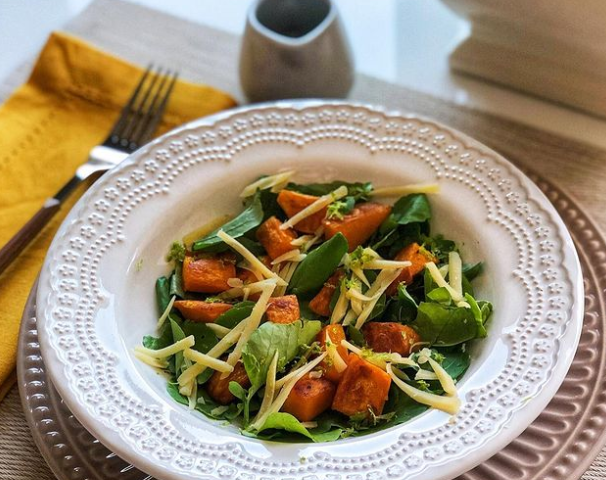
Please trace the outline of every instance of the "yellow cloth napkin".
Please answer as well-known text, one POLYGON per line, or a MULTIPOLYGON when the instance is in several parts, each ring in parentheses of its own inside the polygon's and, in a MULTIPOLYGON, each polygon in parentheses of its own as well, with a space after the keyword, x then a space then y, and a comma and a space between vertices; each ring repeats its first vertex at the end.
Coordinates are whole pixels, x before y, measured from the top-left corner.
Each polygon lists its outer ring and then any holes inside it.
MULTIPOLYGON (((0 108, 0 245, 4 245, 11 237, 41 206, 45 198, 53 195, 74 173, 78 165, 84 162, 90 149, 104 140, 142 74, 142 70, 124 61, 99 50, 78 39, 62 33, 53 33, 41 54, 27 83, 20 87, 0 108)), ((13 382, 19 325, 26 298, 40 268, 53 235, 71 206, 85 189, 83 185, 38 237, 0 277, 0 401, 13 382)), ((210 87, 179 81, 176 85, 157 133, 162 133, 187 121, 234 106, 235 102, 229 95, 210 87)), ((154 59, 140 59, 144 64, 154 59)))

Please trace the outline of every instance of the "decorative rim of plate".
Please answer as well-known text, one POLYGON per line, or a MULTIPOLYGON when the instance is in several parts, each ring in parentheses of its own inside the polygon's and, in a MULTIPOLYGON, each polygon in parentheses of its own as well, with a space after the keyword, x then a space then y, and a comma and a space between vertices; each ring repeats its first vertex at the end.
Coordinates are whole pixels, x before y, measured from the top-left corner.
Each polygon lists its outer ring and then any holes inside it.
MULTIPOLYGON (((42 352, 51 378, 75 416, 106 445, 141 469, 160 478, 202 478, 210 476, 256 479, 278 475, 296 478, 329 478, 365 474, 367 478, 416 477, 430 474, 436 479, 452 477, 475 466, 507 444, 535 419, 558 389, 570 365, 580 336, 583 314, 583 285, 578 257, 565 226, 547 199, 527 177, 501 156, 467 136, 432 121, 359 104, 335 102, 306 101, 244 107, 190 123, 152 142, 107 174, 84 195, 62 225, 50 248, 42 273, 37 301, 42 352), (488 210, 487 221, 498 225, 516 241, 519 260, 512 274, 525 292, 528 308, 513 332, 502 335, 510 350, 509 360, 499 375, 484 387, 470 391, 455 424, 446 424, 430 431, 408 432, 401 425, 383 451, 355 458, 330 453, 332 446, 325 444, 303 463, 259 458, 242 448, 242 443, 226 437, 226 443, 207 443, 185 436, 168 421, 169 413, 154 405, 146 405, 122 391, 115 372, 120 359, 103 348, 94 328, 95 313, 105 299, 97 271, 102 256, 124 240, 122 225, 143 200, 170 191, 171 182, 189 168, 205 162, 229 161, 247 148, 258 143, 286 142, 299 148, 327 139, 351 142, 373 154, 383 151, 404 152, 431 167, 440 181, 456 181, 476 194, 488 210)), ((355 440, 364 445, 366 436, 355 440)))

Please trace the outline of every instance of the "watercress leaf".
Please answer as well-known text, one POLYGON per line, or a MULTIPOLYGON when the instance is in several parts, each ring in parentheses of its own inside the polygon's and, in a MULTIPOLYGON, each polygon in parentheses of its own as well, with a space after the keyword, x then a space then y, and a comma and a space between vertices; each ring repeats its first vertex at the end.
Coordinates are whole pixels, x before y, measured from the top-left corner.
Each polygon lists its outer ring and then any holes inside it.
POLYGON ((424 247, 431 251, 433 255, 437 258, 439 262, 448 262, 448 253, 452 251, 456 251, 457 249, 455 242, 444 238, 443 235, 436 235, 432 237, 424 236, 422 239, 422 243, 424 247))
POLYGON ((169 393, 170 397, 174 399, 178 403, 185 405, 189 404, 188 398, 180 394, 178 385, 175 379, 171 379, 167 385, 167 392, 169 393))
POLYGON ((384 234, 394 229, 399 225, 404 225, 412 223, 425 222, 431 219, 431 208, 428 200, 426 194, 412 194, 400 198, 394 205, 389 216, 380 227, 380 232, 384 234))
POLYGON ((156 301, 159 314, 157 315, 160 316, 165 311, 167 307, 170 302, 170 283, 168 279, 164 276, 157 278, 155 287, 156 295, 156 301))
POLYGON ((478 333, 477 323, 470 309, 462 307, 445 306, 437 303, 423 302, 418 307, 417 316, 413 325, 419 334, 422 341, 438 346, 451 346, 459 344, 477 337, 478 333))
POLYGON ((470 294, 465 294, 465 298, 467 302, 470 306, 470 309, 477 324, 477 338, 485 338, 487 335, 486 327, 485 329, 484 324, 482 313, 478 304, 474 298, 470 294))
MULTIPOLYGON (((173 341, 176 342, 186 338, 186 336, 181 327, 178 323, 171 318, 169 320, 173 337, 173 341)), ((175 359, 175 371, 179 373, 182 369, 183 363, 183 352, 181 351, 176 353, 174 357, 175 359)))
POLYGON ((260 195, 256 194, 251 204, 236 217, 219 228, 215 230, 203 238, 194 242, 191 249, 195 252, 202 251, 217 251, 225 248, 225 244, 217 235, 218 231, 222 230, 233 237, 238 238, 259 225, 263 221, 264 215, 260 195))
POLYGON ((482 273, 483 269, 483 262, 479 262, 474 264, 464 264, 462 268, 462 272, 468 281, 473 281, 478 275, 482 273))
POLYGON ((299 299, 299 303, 300 315, 302 319, 312 320, 313 319, 319 319, 320 317, 319 315, 310 309, 309 305, 309 301, 305 300, 299 299))
POLYGON ((156 337, 148 335, 144 337, 142 342, 144 347, 156 350, 166 347, 174 343, 171 327, 169 322, 165 322, 161 328, 159 337, 156 337))
POLYGON ((347 332, 350 340, 354 344, 360 347, 364 347, 366 344, 366 342, 363 335, 360 330, 351 325, 350 324, 347 328, 347 332))
POLYGON ((328 183, 315 183, 303 185, 299 184, 291 183, 287 185, 286 189, 296 191, 303 194, 319 196, 325 195, 335 190, 341 186, 346 186, 348 189, 348 195, 354 197, 356 201, 366 201, 368 200, 373 189, 372 183, 368 182, 364 183, 356 182, 352 183, 338 180, 328 183))
POLYGON ((443 305, 451 305, 452 301, 452 298, 448 290, 444 287, 440 287, 430 291, 427 295, 427 299, 434 302, 439 303, 443 305))
POLYGON ((237 382, 233 381, 230 381, 228 387, 230 393, 240 400, 245 401, 247 397, 247 393, 245 389, 237 382))
POLYGON ((239 323, 250 315, 255 304, 255 302, 248 301, 244 301, 236 304, 229 310, 219 316, 215 321, 216 324, 229 328, 233 328, 239 323))
MULTIPOLYGON (((241 244, 249 250, 254 255, 258 257, 266 254, 264 247, 257 241, 247 237, 248 236, 241 236, 238 240, 241 244)), ((241 255, 238 253, 236 253, 239 262, 242 258, 241 255)))
POLYGON ((490 302, 484 301, 480 301, 479 300, 478 305, 481 311, 483 324, 485 324, 489 318, 493 310, 492 304, 490 302))
POLYGON ((474 291, 473 287, 468 279, 463 275, 462 278, 462 290, 464 294, 468 294, 474 297, 474 291))
POLYGON ((470 357, 468 353, 460 350, 449 350, 441 352, 444 357, 441 365, 448 374, 454 379, 460 378, 467 370, 470 364, 470 357))
POLYGON ((321 328, 321 321, 297 321, 290 324, 278 324, 271 322, 264 323, 252 333, 242 352, 243 363, 253 388, 258 388, 265 383, 268 369, 275 353, 278 352, 278 371, 282 370, 286 364, 293 360, 300 350, 301 346, 311 344, 321 328))
POLYGON ((281 220, 284 220, 286 217, 283 211, 279 205, 277 199, 278 194, 270 191, 270 189, 261 190, 258 194, 262 205, 263 213, 263 220, 266 220, 270 217, 275 216, 281 220))
POLYGON ((195 344, 192 348, 202 353, 207 353, 211 348, 215 346, 217 342, 217 338, 214 332, 204 323, 190 321, 186 320, 181 327, 185 337, 193 335, 195 340, 195 344))
POLYGON ((424 284, 424 296, 425 300, 429 300, 428 294, 432 291, 439 287, 438 286, 433 279, 432 275, 428 269, 425 269, 424 272, 423 276, 424 284))
POLYGON ((402 392, 397 386, 392 385, 389 392, 389 396, 384 408, 384 412, 394 412, 394 416, 386 423, 379 425, 378 430, 406 422, 422 413, 428 409, 427 406, 416 402, 403 392, 402 392))
POLYGON ((289 285, 291 292, 297 295, 309 295, 320 289, 326 281, 335 271, 344 255, 348 250, 348 243, 345 237, 340 233, 337 234, 308 254, 306 258, 300 263, 293 276, 289 285))
POLYGON ((408 323, 414 320, 417 314, 418 305, 415 299, 409 293, 405 284, 401 283, 398 286, 398 295, 390 304, 387 310, 387 320, 404 323, 408 323))
POLYGON ((170 290, 169 292, 171 296, 175 295, 180 298, 185 298, 185 294, 183 285, 182 266, 182 262, 177 262, 176 265, 175 270, 171 276, 170 281, 170 290))
POLYGON ((312 440, 314 439, 308 430, 291 414, 282 412, 277 412, 270 414, 264 424, 259 428, 258 433, 270 429, 275 429, 289 431, 287 432, 297 433, 306 437, 312 440))

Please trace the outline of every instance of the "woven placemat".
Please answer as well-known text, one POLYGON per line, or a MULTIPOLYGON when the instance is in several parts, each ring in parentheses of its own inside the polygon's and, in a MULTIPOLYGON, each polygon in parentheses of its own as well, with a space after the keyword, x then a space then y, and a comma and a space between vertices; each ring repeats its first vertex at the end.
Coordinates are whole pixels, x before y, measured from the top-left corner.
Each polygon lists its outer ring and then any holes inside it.
MULTIPOLYGON (((468 134, 494 149, 521 167, 529 167, 539 172, 548 180, 562 187, 577 200, 602 228, 606 227, 606 210, 602 206, 606 200, 606 151, 525 125, 443 101, 414 91, 365 76, 358 76, 350 99, 383 105, 388 108, 422 115, 447 124, 468 134)), ((237 73, 238 37, 172 17, 133 4, 108 0, 98 0, 67 26, 66 30, 128 60, 144 65, 152 61, 165 66, 178 68, 184 78, 216 86, 242 100, 237 73)), ((47 480, 54 478, 32 441, 22 410, 18 390, 14 388, 0 405, 0 479, 47 480)), ((29 64, 21 67, 0 86, 0 101, 26 78, 31 68, 29 64)), ((606 452, 602 451, 582 480, 606 480, 606 452)), ((575 125, 569 125, 573 135, 575 125)))

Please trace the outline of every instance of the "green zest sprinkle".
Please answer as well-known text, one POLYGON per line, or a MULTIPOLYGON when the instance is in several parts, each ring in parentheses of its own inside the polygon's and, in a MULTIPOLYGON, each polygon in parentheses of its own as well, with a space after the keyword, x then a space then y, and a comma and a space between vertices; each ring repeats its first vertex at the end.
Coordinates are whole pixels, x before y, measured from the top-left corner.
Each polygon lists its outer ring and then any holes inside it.
POLYGON ((166 258, 167 261, 173 261, 182 262, 186 255, 186 251, 185 247, 183 243, 178 241, 174 241, 171 246, 166 258))

